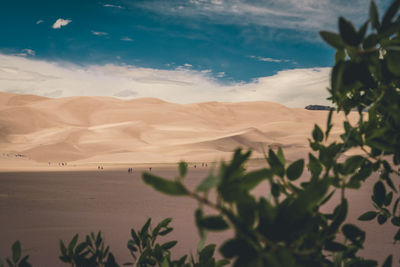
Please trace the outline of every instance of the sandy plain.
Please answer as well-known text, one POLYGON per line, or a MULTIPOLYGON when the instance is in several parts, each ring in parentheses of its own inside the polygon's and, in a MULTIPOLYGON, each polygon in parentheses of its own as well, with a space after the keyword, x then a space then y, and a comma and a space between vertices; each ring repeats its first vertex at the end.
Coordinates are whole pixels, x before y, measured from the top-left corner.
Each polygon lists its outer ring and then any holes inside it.
MULTIPOLYGON (((293 160, 308 154, 308 139, 315 122, 324 129, 327 112, 288 108, 279 104, 266 102, 230 103, 219 103, 215 102, 180 105, 166 102, 156 99, 138 99, 126 101, 103 97, 78 97, 54 99, 30 95, 0 93, 0 256, 9 255, 11 244, 17 239, 22 241, 24 252, 30 254, 34 266, 64 266, 57 260, 59 239, 69 241, 76 232, 82 237, 92 231, 102 230, 107 242, 121 264, 131 259, 126 248, 130 227, 139 228, 150 216, 155 223, 166 217, 173 217, 174 232, 167 238, 180 240, 173 253, 177 257, 195 250, 198 240, 197 232, 192 216, 197 203, 190 199, 165 196, 144 185, 141 179, 141 172, 153 167, 153 172, 170 178, 177 176, 176 162, 183 160, 190 162, 190 170, 186 182, 189 187, 194 187, 207 175, 213 162, 229 159, 233 150, 238 147, 254 150, 249 169, 264 166, 263 155, 264 150, 282 146, 288 159, 293 160), (134 174, 127 173, 128 167, 134 167, 134 174), (208 162, 208 167, 201 167, 202 162, 208 162)), ((388 224, 378 228, 376 223, 358 223, 370 233, 363 255, 382 260, 390 253, 400 255, 398 245, 394 246, 391 241, 395 231, 388 224)), ((349 221, 353 223, 364 210, 372 208, 370 194, 373 183, 369 182, 361 191, 349 191, 349 221)), ((341 132, 342 116, 334 116, 331 140, 336 140, 341 132)), ((219 244, 232 233, 210 234, 208 241, 219 244)), ((336 196, 323 208, 331 210, 339 200, 336 196)), ((267 191, 266 185, 262 185, 253 192, 260 196, 267 191)), ((356 120, 355 114, 350 114, 350 120, 356 120)))

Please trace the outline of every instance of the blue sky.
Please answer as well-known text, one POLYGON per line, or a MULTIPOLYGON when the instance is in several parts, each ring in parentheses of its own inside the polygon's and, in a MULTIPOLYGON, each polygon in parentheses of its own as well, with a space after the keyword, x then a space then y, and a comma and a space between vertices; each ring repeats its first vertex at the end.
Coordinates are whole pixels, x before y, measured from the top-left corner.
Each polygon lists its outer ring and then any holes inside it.
MULTIPOLYGON (((279 102, 291 106, 302 106, 315 90, 314 99, 323 103, 328 85, 329 68, 333 63, 333 50, 322 42, 318 34, 319 30, 336 30, 337 16, 346 16, 358 25, 367 18, 369 0, 317 0, 194 0, 178 1, 138 0, 134 1, 120 0, 83 0, 56 1, 2 0, 0 12, 0 91, 37 94, 55 97, 78 95, 104 95, 124 98, 141 97, 159 97, 168 101, 183 103, 203 101, 243 101, 263 100, 279 102), (98 76, 107 80, 108 87, 96 82, 98 76), (58 82, 51 83, 52 79, 64 82, 57 87, 58 82), (276 90, 281 91, 284 96, 278 97, 276 90), (287 84, 287 88, 279 88, 280 84, 287 84)), ((376 1, 381 8, 386 1, 376 1)))

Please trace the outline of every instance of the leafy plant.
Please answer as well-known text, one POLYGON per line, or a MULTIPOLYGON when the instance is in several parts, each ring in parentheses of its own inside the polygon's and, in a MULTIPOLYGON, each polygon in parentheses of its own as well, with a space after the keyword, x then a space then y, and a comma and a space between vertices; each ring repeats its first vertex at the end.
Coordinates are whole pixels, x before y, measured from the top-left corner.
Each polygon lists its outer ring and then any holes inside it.
POLYGON ((96 236, 93 232, 89 235, 87 235, 85 240, 78 244, 79 235, 77 233, 66 247, 64 243, 61 239, 60 242, 60 246, 61 256, 59 257, 61 261, 69 264, 74 267, 88 267, 93 266, 116 267, 120 266, 116 262, 112 253, 109 252, 109 246, 105 247, 103 238, 102 238, 100 230, 96 236))
MULTIPOLYGON (((33 266, 28 262, 29 255, 23 256, 22 255, 22 250, 20 241, 16 241, 12 246, 12 254, 11 258, 6 257, 6 262, 8 265, 8 267, 29 267, 33 266)), ((4 265, 0 257, 0 267, 3 267, 4 265)))
MULTIPOLYGON (((325 132, 316 124, 309 142, 311 150, 307 158, 288 163, 281 148, 276 151, 270 149, 265 157, 268 164, 266 168, 247 172, 244 167, 252 152, 237 150, 230 163, 222 163, 217 174, 212 173, 200 183, 194 191, 190 191, 183 183, 187 171, 185 162, 179 164, 180 178, 171 180, 148 173, 143 173, 143 181, 157 190, 170 195, 191 197, 198 201, 199 207, 195 212, 196 224, 202 234, 206 230, 219 231, 234 229, 234 236, 222 244, 220 251, 225 258, 234 259, 234 266, 377 266, 377 261, 360 257, 356 255, 362 248, 367 234, 355 224, 345 224, 348 210, 347 189, 360 189, 372 173, 380 171, 379 180, 375 182, 371 197, 374 210, 360 214, 359 220, 376 220, 380 225, 390 221, 397 229, 393 236, 395 242, 400 240, 400 218, 398 190, 392 180, 393 174, 399 175, 400 149, 400 18, 397 14, 400 8, 400 0, 395 0, 380 19, 374 1, 370 4, 370 18, 358 29, 348 20, 339 17, 339 33, 321 31, 321 36, 327 43, 336 49, 335 62, 331 75, 330 100, 337 106, 336 111, 345 115, 341 140, 329 142, 329 134, 332 127, 331 120, 335 110, 329 112, 325 132), (340 201, 332 213, 321 212, 321 206, 329 200, 336 191, 340 194, 340 201), (269 181, 269 192, 265 197, 255 198, 250 191, 262 181, 269 181), (344 162, 339 161, 340 156, 356 147, 363 152, 358 155, 347 157, 344 162), (351 112, 357 112, 359 119, 355 125, 346 117, 351 112), (309 170, 309 177, 299 184, 298 179, 302 176, 306 163, 309 170), (203 206, 212 207, 217 213, 212 215, 205 214, 203 206), (216 192, 216 199, 209 199, 211 190, 216 192)), ((389 254, 383 266, 392 266, 393 257, 389 254)))

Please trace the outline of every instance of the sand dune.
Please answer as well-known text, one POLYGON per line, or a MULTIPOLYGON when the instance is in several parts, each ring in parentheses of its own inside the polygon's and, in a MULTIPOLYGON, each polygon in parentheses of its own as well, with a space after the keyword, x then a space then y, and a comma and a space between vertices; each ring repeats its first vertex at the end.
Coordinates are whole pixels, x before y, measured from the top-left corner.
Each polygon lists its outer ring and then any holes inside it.
MULTIPOLYGON (((54 99, 30 95, 0 93, 0 166, 9 165, 13 155, 23 155, 26 162, 44 163, 53 162, 72 162, 78 164, 101 162, 138 163, 175 162, 180 160, 195 161, 212 161, 228 157, 237 146, 254 150, 253 157, 262 157, 264 150, 281 145, 285 147, 288 154, 304 152, 308 145, 308 138, 315 122, 324 127, 328 112, 288 108, 277 103, 263 102, 224 103, 214 102, 187 104, 175 104, 152 98, 135 99, 127 101, 108 97, 74 97, 54 99)), ((334 121, 335 127, 332 132, 335 139, 340 131, 342 118, 335 116, 334 121)))

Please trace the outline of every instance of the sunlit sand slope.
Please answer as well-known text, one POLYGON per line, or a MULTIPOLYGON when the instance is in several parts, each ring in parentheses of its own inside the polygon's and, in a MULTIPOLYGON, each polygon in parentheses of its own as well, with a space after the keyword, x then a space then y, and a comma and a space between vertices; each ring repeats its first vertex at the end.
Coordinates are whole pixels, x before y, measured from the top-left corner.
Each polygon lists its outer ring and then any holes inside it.
MULTIPOLYGON (((308 140, 315 122, 324 128, 328 112, 288 108, 280 104, 268 102, 252 102, 230 103, 211 102, 181 105, 165 102, 159 99, 145 98, 126 101, 107 97, 74 97, 54 99, 30 95, 23 95, 0 93, 0 137, 1 161, 5 162, 14 157, 21 157, 36 162, 76 162, 81 163, 98 162, 121 163, 127 162, 132 163, 175 162, 180 160, 195 161, 212 161, 229 157, 231 152, 238 147, 253 149, 253 157, 262 157, 263 151, 271 147, 283 146, 288 156, 306 152, 308 140)), ((332 132, 335 139, 340 131, 342 117, 335 117, 334 121, 337 126, 332 132)))

